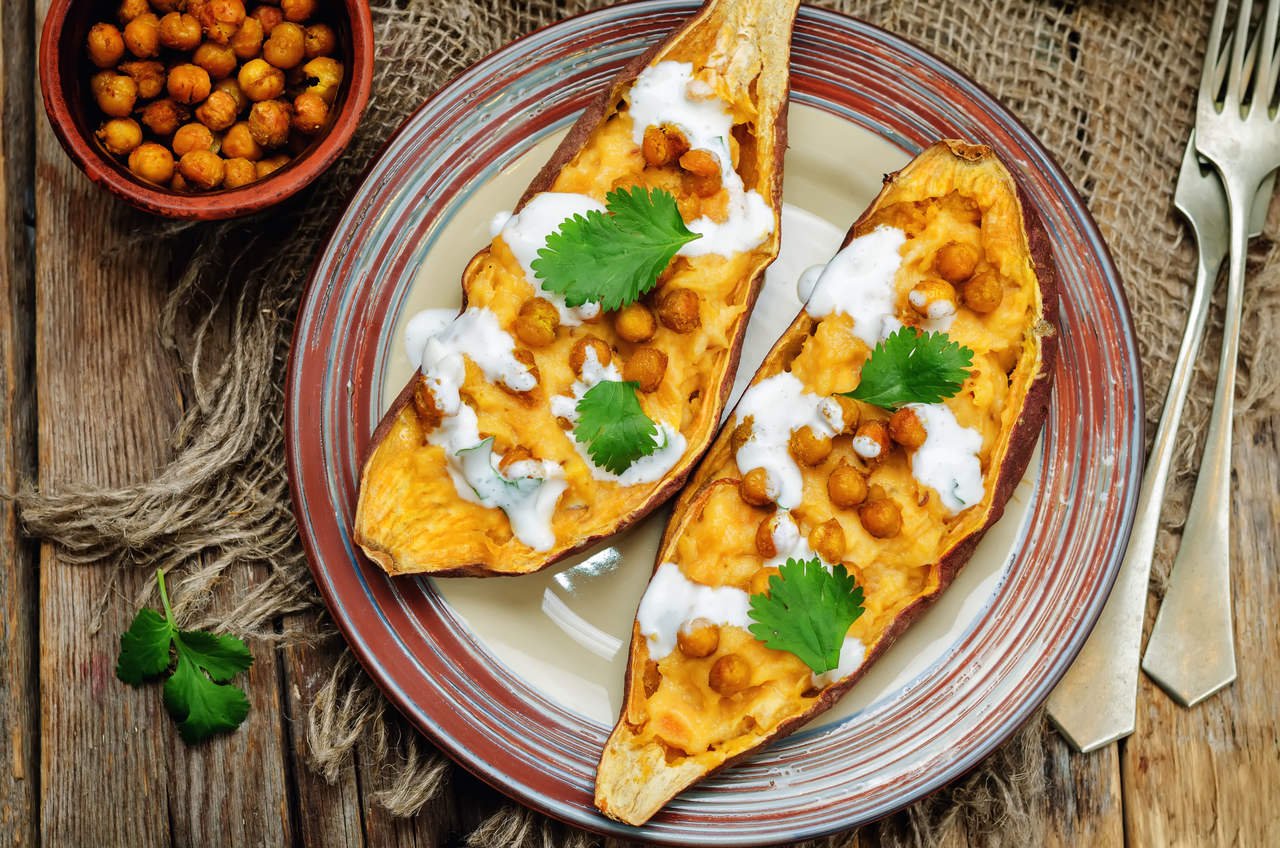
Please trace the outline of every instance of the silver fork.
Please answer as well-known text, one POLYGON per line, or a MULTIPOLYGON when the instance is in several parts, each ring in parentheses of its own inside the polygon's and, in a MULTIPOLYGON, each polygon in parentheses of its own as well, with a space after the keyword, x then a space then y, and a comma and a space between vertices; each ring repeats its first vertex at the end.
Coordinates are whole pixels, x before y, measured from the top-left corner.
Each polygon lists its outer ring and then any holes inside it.
POLYGON ((1277 39, 1280 0, 1268 0, 1255 26, 1255 0, 1242 0, 1231 36, 1225 32, 1230 2, 1219 0, 1215 9, 1197 106, 1196 147, 1217 168, 1226 191, 1230 213, 1230 258, 1223 341, 1214 406, 1197 483, 1171 579, 1141 667, 1177 701, 1189 707, 1234 681, 1236 675, 1229 575, 1232 425, 1250 209, 1262 181, 1280 165, 1280 120, 1272 109, 1280 67, 1277 39), (1226 77, 1220 83, 1212 68, 1229 51, 1226 77))

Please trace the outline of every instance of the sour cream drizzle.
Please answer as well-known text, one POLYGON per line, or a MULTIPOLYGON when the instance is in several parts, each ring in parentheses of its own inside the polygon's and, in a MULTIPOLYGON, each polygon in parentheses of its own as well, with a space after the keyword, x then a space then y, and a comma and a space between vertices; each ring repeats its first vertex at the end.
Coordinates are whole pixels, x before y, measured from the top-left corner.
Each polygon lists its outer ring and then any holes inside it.
POLYGON ((536 277, 532 264, 552 233, 556 232, 565 221, 577 215, 584 215, 589 211, 606 212, 605 206, 589 196, 573 193, 546 192, 535 195, 518 213, 499 213, 490 224, 491 236, 502 238, 524 271, 526 279, 539 295, 554 304, 560 313, 560 323, 566 326, 576 326, 600 314, 599 303, 587 303, 572 308, 567 306, 562 295, 542 289, 540 280, 536 277))
POLYGON ((798 287, 801 300, 806 302, 806 312, 818 320, 835 313, 843 313, 853 319, 853 333, 871 348, 903 325, 896 318, 896 294, 894 279, 902 261, 900 250, 906 239, 905 233, 899 229, 883 226, 852 241, 825 265, 809 269, 800 278, 798 287))
POLYGON ((692 63, 665 61, 647 68, 638 75, 630 94, 630 112, 633 122, 633 141, 640 147, 646 127, 668 125, 678 127, 692 148, 706 150, 717 156, 721 173, 721 183, 728 194, 728 213, 725 222, 717 222, 706 216, 687 223, 688 228, 703 237, 683 246, 678 255, 693 256, 712 254, 728 256, 754 249, 774 232, 774 213, 757 190, 745 191, 741 176, 734 170, 729 143, 734 121, 724 102, 694 80, 692 63))
POLYGON ((979 455, 982 445, 982 437, 977 431, 960 425, 952 411, 942 403, 932 404, 910 404, 909 408, 913 410, 926 431, 926 440, 914 453, 911 459, 911 471, 917 481, 934 489, 947 509, 954 514, 980 502, 984 496, 985 490, 979 455))

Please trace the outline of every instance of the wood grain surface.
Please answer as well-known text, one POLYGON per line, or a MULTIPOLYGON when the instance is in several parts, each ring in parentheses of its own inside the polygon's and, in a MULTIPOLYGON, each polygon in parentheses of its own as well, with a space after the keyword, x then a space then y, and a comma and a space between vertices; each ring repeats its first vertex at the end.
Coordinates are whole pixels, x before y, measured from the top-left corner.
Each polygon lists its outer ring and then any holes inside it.
MULTIPOLYGON (((500 796, 460 771, 455 775, 452 806, 411 820, 394 819, 374 801, 380 781, 375 762, 360 753, 331 786, 306 766, 305 706, 323 679, 334 644, 285 648, 253 643, 249 719, 238 732, 197 747, 183 746, 163 709, 157 685, 131 689, 113 677, 118 641, 153 575, 140 569, 117 580, 109 567, 68 564, 54 548, 24 541, 9 505, 0 503, 0 846, 307 846, 311 848, 453 845, 502 803, 500 796)), ((33 72, 34 42, 48 1, 0 3, 0 88, 4 95, 0 156, 0 488, 11 489, 24 477, 49 487, 70 483, 120 484, 145 478, 167 461, 170 432, 182 413, 188 388, 156 336, 159 307, 186 246, 181 237, 153 239, 150 222, 89 184, 62 152, 40 108, 33 72)), ((1280 539, 1278 419, 1238 424, 1234 526, 1236 616, 1240 674, 1237 684, 1193 710, 1183 710, 1143 679, 1136 735, 1096 753, 1080 757, 1052 736, 1042 764, 1046 791, 1035 802, 1037 843, 1051 846, 1280 845, 1280 743, 1276 742, 1280 686, 1277 555, 1280 539)), ((948 847, 989 845, 992 835, 954 829, 945 840, 948 847)), ((219 590, 228 601, 255 579, 245 568, 219 590)), ((291 616, 279 625, 294 630, 315 626, 304 616, 291 616)))

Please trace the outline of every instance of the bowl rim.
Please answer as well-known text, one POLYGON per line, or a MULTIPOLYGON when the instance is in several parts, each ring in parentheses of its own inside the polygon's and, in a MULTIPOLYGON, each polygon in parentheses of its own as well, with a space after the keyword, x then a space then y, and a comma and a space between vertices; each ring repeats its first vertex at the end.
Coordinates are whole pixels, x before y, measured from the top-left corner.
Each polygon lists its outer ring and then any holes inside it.
POLYGON ((125 175, 79 131, 67 96, 58 43, 72 13, 85 0, 51 0, 42 28, 37 59, 39 81, 46 117, 64 151, 90 181, 141 210, 162 217, 189 220, 217 220, 247 216, 282 202, 311 184, 332 165, 349 144, 371 97, 374 66, 373 24, 369 4, 360 0, 342 0, 341 5, 349 21, 351 36, 351 66, 347 71, 347 92, 343 106, 325 135, 293 165, 262 181, 241 187, 205 194, 181 194, 164 188, 148 186, 125 175))

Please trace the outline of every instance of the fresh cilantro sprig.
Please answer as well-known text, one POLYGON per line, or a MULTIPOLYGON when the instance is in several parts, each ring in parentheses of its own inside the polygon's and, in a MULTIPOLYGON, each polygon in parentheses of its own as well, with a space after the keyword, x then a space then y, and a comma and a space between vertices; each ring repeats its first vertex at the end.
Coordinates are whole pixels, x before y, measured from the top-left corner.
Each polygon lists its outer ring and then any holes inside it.
POLYGON ((754 622, 748 630, 768 647, 793 653, 809 666, 816 675, 839 667, 841 649, 849 628, 863 612, 863 591, 842 564, 828 571, 816 557, 808 561, 789 558, 769 580, 769 593, 751 595, 749 615, 754 622))
POLYGON ((640 458, 653 454, 659 445, 655 441, 658 431, 656 423, 645 414, 638 400, 638 382, 602 381, 586 391, 576 406, 579 418, 574 432, 576 440, 587 445, 588 453, 595 464, 615 474, 621 474, 640 458))
POLYGON ((147 679, 169 673, 176 656, 176 666, 164 684, 163 699, 168 712, 178 723, 181 738, 190 745, 216 734, 233 730, 243 722, 249 707, 245 692, 228 683, 237 673, 246 671, 254 661, 246 645, 239 638, 200 631, 179 631, 173 616, 162 571, 157 570, 157 578, 164 614, 146 607, 139 611, 128 631, 122 634, 116 674, 121 681, 137 687, 147 679))
POLYGON ((612 190, 606 197, 607 214, 595 210, 566 219, 548 238, 531 265, 544 290, 561 294, 570 308, 594 301, 607 310, 615 310, 632 303, 654 287, 660 275, 683 245, 701 237, 685 226, 673 196, 666 191, 633 186, 612 190))
POLYGON ((863 366, 859 384, 854 390, 841 394, 887 409, 894 409, 910 403, 937 403, 959 392, 972 364, 973 353, 941 332, 918 334, 913 328, 903 327, 878 344, 863 366))

